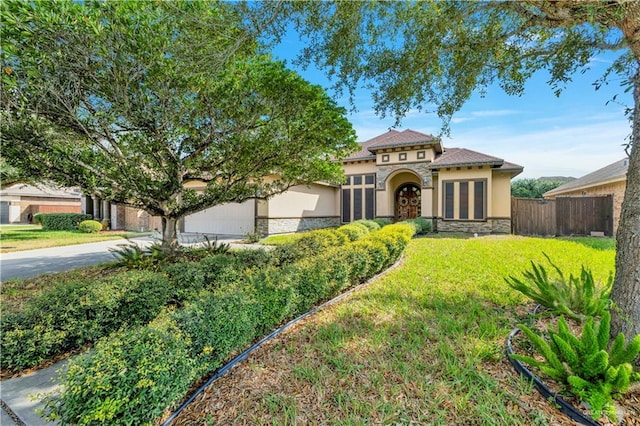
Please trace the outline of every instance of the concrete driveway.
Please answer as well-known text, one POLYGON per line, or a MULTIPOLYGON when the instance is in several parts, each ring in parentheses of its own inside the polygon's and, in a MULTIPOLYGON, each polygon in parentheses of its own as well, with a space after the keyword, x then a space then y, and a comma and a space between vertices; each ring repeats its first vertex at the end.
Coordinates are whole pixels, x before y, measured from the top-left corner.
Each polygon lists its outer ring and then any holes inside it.
MULTIPOLYGON (((31 250, 0 254, 0 282, 15 278, 27 278, 49 273, 64 271, 111 261, 116 259, 109 249, 116 247, 121 244, 129 244, 126 239, 115 240, 31 250)), ((150 237, 133 238, 130 241, 142 246, 150 245, 154 240, 150 237)))

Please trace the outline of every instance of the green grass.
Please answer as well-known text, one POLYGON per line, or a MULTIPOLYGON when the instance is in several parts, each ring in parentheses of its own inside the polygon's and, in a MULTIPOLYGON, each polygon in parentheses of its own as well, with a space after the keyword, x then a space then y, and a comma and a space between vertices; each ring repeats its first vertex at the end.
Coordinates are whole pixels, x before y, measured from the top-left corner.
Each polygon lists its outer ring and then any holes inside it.
POLYGON ((9 226, 0 226, 0 252, 4 253, 34 249, 69 245, 118 239, 135 236, 142 234, 128 231, 108 231, 95 234, 82 233, 78 231, 46 231, 42 230, 40 225, 11 225, 9 226))
MULTIPOLYGON (((260 376, 260 385, 250 390, 250 384, 230 377, 229 381, 243 391, 241 400, 234 400, 232 413, 215 413, 220 422, 258 424, 286 424, 305 423, 302 413, 313 413, 312 421, 327 425, 370 424, 556 424, 565 420, 559 412, 539 409, 547 405, 528 385, 519 379, 504 356, 504 342, 507 335, 526 313, 527 300, 505 284, 503 277, 522 274, 531 261, 544 262, 543 251, 565 272, 579 273, 581 264, 587 264, 598 279, 605 280, 614 266, 614 250, 589 247, 580 241, 515 237, 487 237, 470 239, 422 238, 411 241, 401 266, 339 304, 320 313, 302 327, 280 339, 256 360, 251 360, 245 369, 271 372, 260 376)), ((235 373, 249 381, 253 375, 245 370, 235 373)), ((228 391, 223 388, 215 391, 219 397, 228 391)), ((223 402, 211 401, 223 407, 223 402)))

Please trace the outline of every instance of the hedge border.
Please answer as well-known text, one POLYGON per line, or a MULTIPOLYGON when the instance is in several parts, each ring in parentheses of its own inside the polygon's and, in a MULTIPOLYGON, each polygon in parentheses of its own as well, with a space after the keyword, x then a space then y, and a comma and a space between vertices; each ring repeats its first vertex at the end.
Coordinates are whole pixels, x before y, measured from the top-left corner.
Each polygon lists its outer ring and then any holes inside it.
POLYGON ((283 332, 293 325, 306 318, 340 301, 355 292, 370 284, 375 280, 385 275, 399 266, 404 259, 404 251, 394 264, 362 283, 315 307, 279 327, 264 337, 220 368, 213 373, 206 382, 202 385, 177 409, 173 412, 169 418, 162 423, 162 426, 170 426, 175 419, 206 389, 214 383, 218 379, 222 377, 239 363, 246 359, 250 355, 264 344, 280 335, 283 332))

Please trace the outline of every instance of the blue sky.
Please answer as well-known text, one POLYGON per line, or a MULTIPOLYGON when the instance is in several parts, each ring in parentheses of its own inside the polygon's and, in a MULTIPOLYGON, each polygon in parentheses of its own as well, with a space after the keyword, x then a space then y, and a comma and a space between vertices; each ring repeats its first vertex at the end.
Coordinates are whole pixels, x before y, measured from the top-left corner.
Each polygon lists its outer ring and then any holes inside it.
MULTIPOLYGON (((591 58, 589 71, 584 74, 576 74, 573 80, 558 98, 546 83, 548 79, 544 71, 534 75, 527 84, 525 94, 520 97, 508 96, 498 87, 491 87, 485 96, 474 95, 452 119, 449 137, 442 137, 445 147, 463 147, 499 157, 524 166, 524 171, 518 178, 535 178, 545 176, 567 176, 580 177, 625 157, 623 146, 631 134, 630 124, 623 110, 632 106, 632 96, 620 87, 617 79, 596 91, 592 85, 611 63, 614 55, 603 55, 591 58), (617 102, 608 102, 618 93, 617 102)), ((368 92, 363 89, 358 91, 355 102, 357 110, 348 115, 361 142, 388 131, 396 121, 390 117, 382 119, 375 115, 371 98, 368 92)), ((329 89, 331 85, 323 72, 312 67, 306 70, 294 66, 292 61, 300 49, 300 43, 295 34, 291 34, 273 51, 274 57, 287 61, 288 65, 312 83, 324 86, 342 107, 351 108, 346 97, 338 97, 329 89)), ((413 129, 424 133, 436 135, 440 132, 441 122, 437 115, 411 111, 396 130, 413 129)))

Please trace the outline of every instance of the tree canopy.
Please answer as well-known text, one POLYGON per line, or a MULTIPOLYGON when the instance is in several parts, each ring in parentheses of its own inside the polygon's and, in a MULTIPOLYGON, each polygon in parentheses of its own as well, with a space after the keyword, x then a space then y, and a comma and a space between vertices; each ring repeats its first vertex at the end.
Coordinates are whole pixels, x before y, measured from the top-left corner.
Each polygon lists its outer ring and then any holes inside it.
POLYGON ((617 238, 616 270, 612 299, 617 306, 612 315, 612 335, 622 331, 629 338, 640 333, 640 226, 640 75, 640 2, 620 0, 603 2, 594 0, 446 1, 426 1, 400 2, 289 2, 239 6, 257 23, 261 17, 270 16, 265 22, 277 22, 271 28, 276 39, 285 32, 283 22, 291 23, 304 39, 305 47, 299 60, 303 64, 314 63, 325 69, 339 87, 353 94, 356 87, 363 86, 371 90, 376 110, 381 116, 392 115, 398 121, 412 109, 435 112, 442 118, 446 132, 451 117, 476 90, 481 93, 496 82, 509 94, 518 95, 523 92, 526 80, 539 70, 547 70, 551 87, 558 96, 574 74, 587 68, 592 57, 605 50, 620 53, 595 87, 614 75, 622 80, 621 90, 633 90, 632 137, 627 147, 629 162, 626 191, 617 238))
POLYGON ((137 207, 163 218, 164 243, 174 242, 176 219, 218 204, 272 196, 296 184, 318 181, 339 182, 342 178, 341 164, 334 162, 355 149, 355 134, 344 112, 320 87, 311 85, 281 63, 258 53, 255 39, 243 29, 240 16, 226 3, 199 1, 158 2, 152 1, 80 2, 69 1, 6 1, 2 7, 2 118, 1 131, 2 153, 8 164, 24 172, 65 185, 81 187, 86 192, 116 203, 137 207), (206 183, 206 189, 197 192, 184 186, 191 181, 206 183))
POLYGON ((540 178, 537 179, 533 178, 524 178, 520 179, 516 179, 511 182, 511 194, 513 197, 530 198, 543 198, 544 193, 556 188, 565 183, 567 181, 557 180, 552 180, 540 178))

